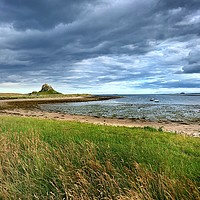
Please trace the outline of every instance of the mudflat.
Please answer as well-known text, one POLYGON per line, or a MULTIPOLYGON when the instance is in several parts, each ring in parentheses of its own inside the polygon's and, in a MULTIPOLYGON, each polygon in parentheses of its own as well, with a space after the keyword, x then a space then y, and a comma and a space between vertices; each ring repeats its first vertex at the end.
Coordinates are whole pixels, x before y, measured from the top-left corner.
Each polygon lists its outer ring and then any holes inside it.
POLYGON ((39 104, 53 103, 70 102, 94 101, 99 100, 104 100, 109 99, 115 97, 101 97, 93 96, 85 97, 80 96, 76 97, 72 97, 50 98, 45 98, 23 99, 14 99, 0 100, 0 115, 15 116, 28 117, 32 117, 50 119, 58 120, 75 121, 87 123, 116 126, 135 127, 143 127, 148 126, 156 128, 161 128, 165 131, 174 132, 178 134, 182 134, 195 137, 200 137, 200 123, 198 122, 185 123, 165 121, 150 121, 134 119, 120 119, 112 118, 96 117, 76 115, 66 114, 54 112, 47 112, 41 110, 39 104))

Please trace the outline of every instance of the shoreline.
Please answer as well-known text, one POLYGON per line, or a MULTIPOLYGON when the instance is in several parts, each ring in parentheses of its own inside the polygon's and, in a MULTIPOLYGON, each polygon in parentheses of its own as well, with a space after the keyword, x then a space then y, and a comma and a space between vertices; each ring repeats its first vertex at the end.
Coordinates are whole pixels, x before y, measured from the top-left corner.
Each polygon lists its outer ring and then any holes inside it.
POLYGON ((200 127, 198 121, 197 123, 191 122, 191 123, 164 121, 150 121, 139 119, 122 119, 112 118, 98 117, 79 115, 66 114, 57 112, 50 112, 44 111, 40 108, 39 104, 55 103, 74 102, 96 101, 101 100, 105 100, 112 99, 118 97, 104 96, 91 96, 89 97, 78 97, 56 98, 20 99, 4 100, 0 100, 0 116, 13 116, 30 117, 44 119, 52 119, 57 120, 72 121, 102 125, 113 126, 138 127, 144 127, 149 126, 157 129, 161 128, 163 131, 172 132, 179 134, 196 137, 200 137, 200 127))
POLYGON ((0 111, 2 110, 9 109, 13 109, 17 108, 30 110, 34 109, 38 109, 41 110, 39 104, 61 103, 79 102, 98 101, 113 99, 120 98, 119 96, 96 96, 90 95, 92 96, 85 96, 59 97, 38 98, 34 98, 12 99, 6 99, 0 100, 0 111))

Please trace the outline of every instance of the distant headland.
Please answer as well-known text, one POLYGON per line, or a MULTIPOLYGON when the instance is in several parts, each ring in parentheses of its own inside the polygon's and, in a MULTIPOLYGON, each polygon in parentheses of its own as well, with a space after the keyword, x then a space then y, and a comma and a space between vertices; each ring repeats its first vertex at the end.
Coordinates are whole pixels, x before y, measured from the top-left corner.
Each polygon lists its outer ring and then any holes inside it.
POLYGON ((44 84, 43 84, 40 91, 39 92, 35 91, 34 91, 28 95, 42 95, 57 94, 63 94, 59 92, 58 92, 55 90, 54 90, 52 86, 46 83, 44 84))

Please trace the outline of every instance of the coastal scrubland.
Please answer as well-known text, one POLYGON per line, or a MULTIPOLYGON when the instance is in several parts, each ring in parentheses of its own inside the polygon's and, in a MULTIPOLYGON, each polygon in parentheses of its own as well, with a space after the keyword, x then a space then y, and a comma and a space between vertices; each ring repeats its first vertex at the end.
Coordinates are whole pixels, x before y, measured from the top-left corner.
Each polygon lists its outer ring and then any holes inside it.
POLYGON ((157 129, 149 127, 139 128, 116 127, 88 124, 76 122, 70 122, 29 118, 9 117, 0 117, 0 199, 122 199, 199 199, 200 174, 199 170, 200 162, 200 142, 199 138, 194 138, 176 134, 163 132, 162 129, 157 129))

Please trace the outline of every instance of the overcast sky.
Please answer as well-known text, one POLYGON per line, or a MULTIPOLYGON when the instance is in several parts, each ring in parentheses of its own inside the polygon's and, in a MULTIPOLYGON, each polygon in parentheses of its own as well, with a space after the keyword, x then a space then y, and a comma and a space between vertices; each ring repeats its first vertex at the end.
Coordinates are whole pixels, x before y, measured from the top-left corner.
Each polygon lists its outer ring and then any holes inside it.
POLYGON ((27 92, 38 91, 43 83, 49 83, 57 90, 64 93, 137 93, 165 93, 188 92, 200 92, 200 0, 0 0, 0 92, 27 92))

